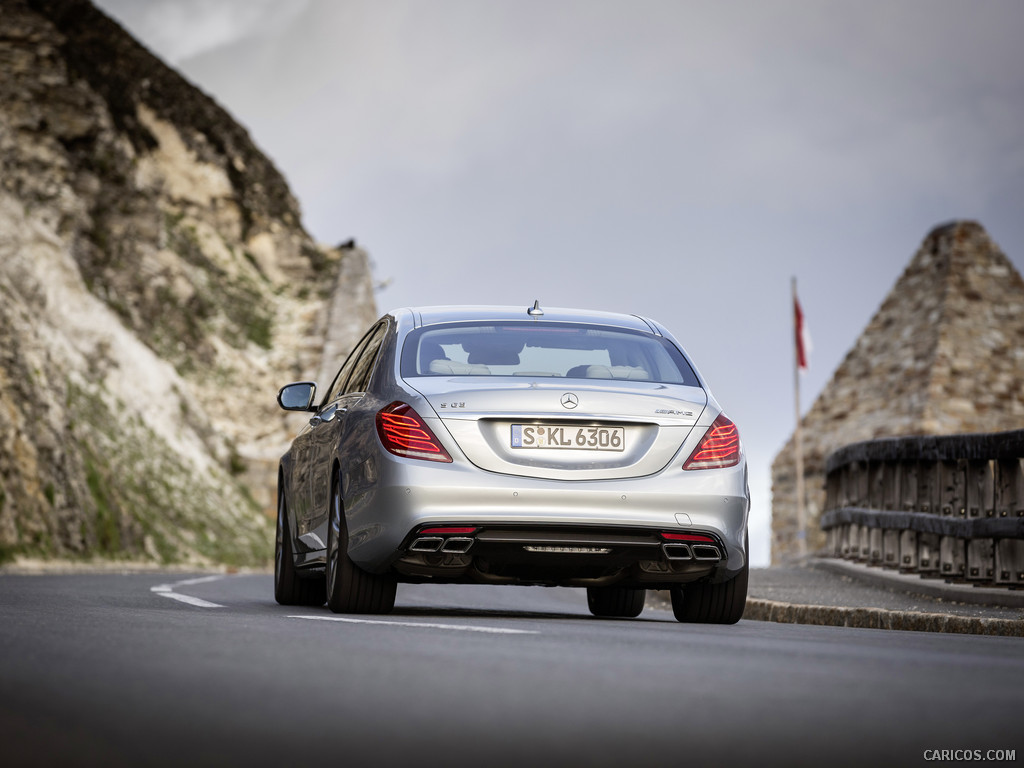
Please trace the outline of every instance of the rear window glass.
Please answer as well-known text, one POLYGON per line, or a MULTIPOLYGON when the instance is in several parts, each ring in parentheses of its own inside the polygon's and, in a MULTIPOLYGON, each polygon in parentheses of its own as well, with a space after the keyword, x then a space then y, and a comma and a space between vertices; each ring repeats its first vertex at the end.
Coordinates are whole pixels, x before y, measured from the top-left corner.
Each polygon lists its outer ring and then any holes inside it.
POLYGON ((642 381, 699 386, 696 376, 678 349, 666 339, 650 334, 611 327, 560 323, 545 324, 531 323, 503 323, 435 325, 416 330, 408 335, 402 353, 402 376, 514 376, 642 381))

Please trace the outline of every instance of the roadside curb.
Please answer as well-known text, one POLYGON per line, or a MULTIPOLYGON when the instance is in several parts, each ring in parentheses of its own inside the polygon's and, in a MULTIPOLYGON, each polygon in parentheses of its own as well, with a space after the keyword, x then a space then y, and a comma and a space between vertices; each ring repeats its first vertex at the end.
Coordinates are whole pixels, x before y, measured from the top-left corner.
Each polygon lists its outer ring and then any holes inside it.
POLYGON ((825 558, 816 558, 808 561, 807 565, 812 568, 837 574, 855 579, 865 584, 915 595, 922 595, 945 601, 971 605, 995 606, 1024 609, 1024 592, 997 588, 980 587, 962 583, 950 583, 937 579, 931 580, 912 575, 844 560, 825 558))
POLYGON ((872 608, 859 608, 793 604, 755 598, 747 598, 743 619, 768 622, 911 631, 937 632, 1015 637, 1024 637, 1024 620, 966 617, 943 614, 906 611, 895 611, 872 608))
POLYGON ((0 565, 0 576, 6 575, 33 576, 37 575, 102 574, 203 574, 226 574, 230 575, 273 574, 273 569, 269 567, 230 566, 217 564, 164 564, 149 562, 102 560, 81 561, 71 560, 50 560, 18 558, 13 561, 0 565))

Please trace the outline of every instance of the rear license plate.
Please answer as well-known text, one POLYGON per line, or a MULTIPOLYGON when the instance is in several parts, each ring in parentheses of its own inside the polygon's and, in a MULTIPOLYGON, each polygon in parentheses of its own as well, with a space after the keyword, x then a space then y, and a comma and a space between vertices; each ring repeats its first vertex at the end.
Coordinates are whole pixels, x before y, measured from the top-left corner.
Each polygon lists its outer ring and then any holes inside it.
POLYGON ((511 429, 511 448, 567 449, 602 451, 623 451, 625 447, 625 429, 621 427, 571 426, 551 426, 512 424, 511 429))

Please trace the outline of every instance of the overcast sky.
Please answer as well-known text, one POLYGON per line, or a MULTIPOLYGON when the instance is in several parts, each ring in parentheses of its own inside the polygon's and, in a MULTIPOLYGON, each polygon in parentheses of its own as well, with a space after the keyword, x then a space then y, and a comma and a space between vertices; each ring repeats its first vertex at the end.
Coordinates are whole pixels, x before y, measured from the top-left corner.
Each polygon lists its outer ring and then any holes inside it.
POLYGON ((978 219, 1019 269, 1024 265, 1024 7, 1020 0, 851 2, 510 0, 99 0, 98 5, 232 113, 284 173, 303 208, 305 226, 319 241, 334 244, 354 236, 375 262, 380 309, 419 304, 492 303, 596 308, 650 315, 667 325, 686 347, 744 438, 751 470, 753 564, 769 562, 770 463, 794 424, 790 279, 796 275, 815 350, 803 382, 803 410, 809 408, 931 228, 956 217, 978 219))

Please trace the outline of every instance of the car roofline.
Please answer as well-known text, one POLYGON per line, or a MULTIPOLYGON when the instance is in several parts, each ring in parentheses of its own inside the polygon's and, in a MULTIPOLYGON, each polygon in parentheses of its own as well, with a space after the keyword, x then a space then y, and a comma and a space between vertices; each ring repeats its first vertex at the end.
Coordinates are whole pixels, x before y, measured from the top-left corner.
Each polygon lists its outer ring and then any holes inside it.
POLYGON ((639 315, 557 307, 543 308, 543 316, 533 316, 527 313, 527 307, 475 305, 440 305, 436 306, 408 307, 392 310, 386 313, 394 316, 404 312, 411 313, 414 328, 440 324, 482 322, 549 322, 603 325, 650 333, 659 336, 665 335, 658 323, 639 315))

